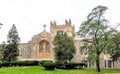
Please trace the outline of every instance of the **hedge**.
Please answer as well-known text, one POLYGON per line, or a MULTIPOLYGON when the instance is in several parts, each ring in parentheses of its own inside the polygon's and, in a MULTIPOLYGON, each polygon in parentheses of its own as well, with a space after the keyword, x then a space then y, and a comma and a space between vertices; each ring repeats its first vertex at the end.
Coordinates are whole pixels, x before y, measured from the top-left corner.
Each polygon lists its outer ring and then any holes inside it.
POLYGON ((44 63, 49 62, 53 63, 53 61, 49 60, 42 60, 41 62, 40 60, 40 64, 42 67, 44 63))
POLYGON ((60 61, 56 61, 58 62, 55 62, 56 66, 56 68, 61 69, 70 69, 83 68, 83 66, 86 64, 82 63, 77 63, 73 62, 67 63, 66 64, 60 61))
POLYGON ((12 62, 8 62, 0 63, 0 67, 6 67, 19 66, 36 66, 41 65, 47 70, 54 70, 55 68, 62 69, 70 69, 83 68, 83 66, 86 64, 82 63, 78 63, 72 62, 66 64, 62 61, 56 61, 54 64, 53 61, 48 60, 44 60, 42 61, 20 61, 12 62))
POLYGON ((45 62, 44 61, 43 67, 47 70, 54 70, 56 66, 55 63, 53 63, 49 61, 45 62))
POLYGON ((64 67, 64 62, 62 61, 56 61, 55 64, 57 69, 63 69, 64 67))
POLYGON ((35 66, 39 65, 39 61, 16 61, 14 62, 6 62, 0 63, 0 67, 6 67, 19 66, 35 66))
POLYGON ((82 63, 79 63, 72 62, 68 63, 64 65, 65 67, 65 69, 73 69, 80 68, 84 68, 82 67, 86 64, 82 63))

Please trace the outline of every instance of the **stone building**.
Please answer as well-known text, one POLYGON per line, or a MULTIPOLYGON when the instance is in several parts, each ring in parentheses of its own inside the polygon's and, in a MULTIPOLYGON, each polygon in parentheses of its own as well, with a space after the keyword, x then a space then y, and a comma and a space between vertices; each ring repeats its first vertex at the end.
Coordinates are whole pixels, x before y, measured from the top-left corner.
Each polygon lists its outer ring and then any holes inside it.
MULTIPOLYGON (((76 53, 74 55, 73 59, 70 61, 77 62, 84 62, 88 64, 85 66, 90 67, 95 67, 95 65, 90 66, 88 62, 87 61, 88 53, 87 55, 88 49, 80 49, 80 47, 84 45, 84 42, 81 40, 76 38, 75 35, 75 26, 72 24, 70 18, 69 20, 65 20, 65 24, 61 25, 57 25, 55 21, 54 22, 50 22, 50 32, 47 32, 44 28, 44 31, 38 34, 33 36, 31 40, 32 41, 30 41, 27 43, 21 43, 19 46, 19 60, 22 60, 20 61, 25 60, 50 60, 54 61, 55 60, 54 57, 53 44, 53 40, 56 34, 58 33, 62 34, 62 33, 66 32, 68 36, 72 36, 73 38, 76 49, 76 53)), ((101 57, 101 61, 100 61, 102 69, 103 68, 120 68, 120 62, 118 61, 114 63, 112 61, 110 58, 110 55, 108 54, 106 55, 102 54, 101 57)), ((45 28, 45 25, 44 26, 45 28)))

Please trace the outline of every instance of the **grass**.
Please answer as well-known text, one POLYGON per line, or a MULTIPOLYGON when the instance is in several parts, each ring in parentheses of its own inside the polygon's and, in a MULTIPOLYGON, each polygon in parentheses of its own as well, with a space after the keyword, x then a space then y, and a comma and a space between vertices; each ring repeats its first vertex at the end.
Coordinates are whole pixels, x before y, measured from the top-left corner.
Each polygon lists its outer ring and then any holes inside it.
POLYGON ((44 70, 44 68, 40 66, 28 66, 30 67, 26 66, 24 67, 12 67, 4 68, 0 68, 0 74, 120 74, 120 69, 102 69, 100 73, 96 72, 96 70, 94 69, 79 69, 65 70, 61 69, 51 70, 44 70))

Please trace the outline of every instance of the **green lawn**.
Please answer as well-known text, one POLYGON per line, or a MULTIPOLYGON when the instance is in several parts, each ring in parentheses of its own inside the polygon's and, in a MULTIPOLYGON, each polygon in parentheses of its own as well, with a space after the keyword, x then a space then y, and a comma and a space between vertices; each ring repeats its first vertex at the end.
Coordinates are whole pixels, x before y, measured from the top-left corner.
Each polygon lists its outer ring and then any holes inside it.
POLYGON ((0 68, 0 74, 120 74, 120 70, 116 69, 102 69, 102 72, 100 73, 96 72, 96 70, 94 69, 80 69, 66 70, 58 69, 50 71, 51 70, 47 71, 49 70, 44 70, 44 68, 40 66, 33 66, 27 67, 28 66, 24 67, 13 67, 9 68, 11 67, 5 68, 0 68))

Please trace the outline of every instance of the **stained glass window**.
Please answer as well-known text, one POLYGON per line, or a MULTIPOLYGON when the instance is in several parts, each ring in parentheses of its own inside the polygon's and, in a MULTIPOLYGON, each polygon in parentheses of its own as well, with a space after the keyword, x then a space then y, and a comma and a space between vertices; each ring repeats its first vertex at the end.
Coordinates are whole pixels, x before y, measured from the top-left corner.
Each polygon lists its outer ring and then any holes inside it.
POLYGON ((50 50, 50 45, 48 41, 44 40, 40 42, 39 48, 39 52, 49 52, 50 50))

